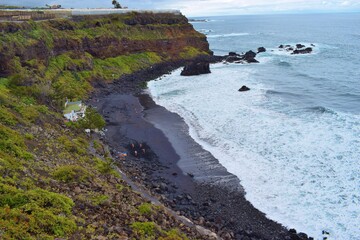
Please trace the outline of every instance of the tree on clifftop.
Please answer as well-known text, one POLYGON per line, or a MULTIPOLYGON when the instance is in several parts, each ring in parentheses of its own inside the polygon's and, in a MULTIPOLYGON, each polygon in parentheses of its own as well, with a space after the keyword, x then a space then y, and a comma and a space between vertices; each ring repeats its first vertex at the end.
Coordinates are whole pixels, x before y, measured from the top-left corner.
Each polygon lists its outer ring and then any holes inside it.
POLYGON ((115 8, 120 9, 118 8, 122 8, 119 2, 115 0, 113 0, 112 3, 112 4, 114 7, 115 8))

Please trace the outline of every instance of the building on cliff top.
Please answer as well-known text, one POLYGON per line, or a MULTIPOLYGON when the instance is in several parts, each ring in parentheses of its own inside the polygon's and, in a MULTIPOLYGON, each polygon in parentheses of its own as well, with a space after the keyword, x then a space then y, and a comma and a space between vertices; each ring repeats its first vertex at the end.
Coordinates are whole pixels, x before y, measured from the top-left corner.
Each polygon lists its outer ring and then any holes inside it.
POLYGON ((65 108, 63 111, 64 117, 70 121, 76 121, 81 118, 85 117, 86 106, 83 103, 82 105, 82 101, 70 102, 67 99, 65 103, 65 108))

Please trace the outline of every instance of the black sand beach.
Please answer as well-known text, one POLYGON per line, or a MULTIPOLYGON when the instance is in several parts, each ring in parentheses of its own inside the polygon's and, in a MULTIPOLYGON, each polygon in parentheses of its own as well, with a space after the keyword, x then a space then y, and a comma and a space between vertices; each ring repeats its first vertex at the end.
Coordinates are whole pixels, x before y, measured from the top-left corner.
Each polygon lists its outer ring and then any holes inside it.
POLYGON ((267 219, 265 215, 253 207, 245 198, 245 193, 238 178, 227 171, 210 153, 206 151, 189 136, 187 126, 181 117, 154 103, 150 96, 144 93, 137 87, 139 82, 153 79, 166 71, 159 66, 149 72, 144 72, 121 79, 114 84, 107 87, 99 88, 89 103, 97 108, 107 121, 107 130, 104 140, 111 148, 115 158, 118 152, 129 152, 125 160, 118 160, 118 165, 132 180, 140 183, 145 186, 166 205, 179 213, 191 219, 196 223, 212 230, 225 239, 307 239, 302 238, 275 222, 267 219), (140 151, 146 147, 146 154, 140 151), (141 142, 142 147, 138 147, 141 142), (134 148, 130 145, 134 143, 134 148))

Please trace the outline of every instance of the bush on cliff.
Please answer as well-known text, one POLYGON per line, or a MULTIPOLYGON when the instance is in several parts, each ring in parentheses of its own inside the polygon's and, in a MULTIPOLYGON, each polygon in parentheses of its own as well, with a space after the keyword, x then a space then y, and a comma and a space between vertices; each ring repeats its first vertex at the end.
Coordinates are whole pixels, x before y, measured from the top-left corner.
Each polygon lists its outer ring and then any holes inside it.
POLYGON ((80 166, 72 165, 64 165, 66 166, 61 166, 55 169, 53 173, 53 177, 56 179, 67 183, 74 182, 80 183, 85 182, 89 180, 90 176, 89 172, 84 168, 80 166))
POLYGON ((71 210, 74 205, 72 200, 60 194, 55 193, 40 189, 36 189, 25 191, 0 183, 0 236, 4 239, 28 239, 32 237, 39 238, 48 238, 52 236, 62 237, 76 230, 77 227, 74 219, 71 215, 71 210))
POLYGON ((106 123, 102 116, 93 108, 90 107, 86 109, 85 117, 79 120, 78 123, 81 128, 86 129, 96 129, 100 130, 104 128, 106 124, 106 123))

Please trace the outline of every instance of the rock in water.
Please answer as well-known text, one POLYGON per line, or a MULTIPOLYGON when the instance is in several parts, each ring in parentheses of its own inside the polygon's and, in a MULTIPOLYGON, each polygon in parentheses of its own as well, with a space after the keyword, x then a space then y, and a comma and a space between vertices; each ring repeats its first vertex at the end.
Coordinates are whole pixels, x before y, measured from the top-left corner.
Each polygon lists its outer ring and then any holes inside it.
POLYGON ((229 55, 226 59, 225 61, 231 63, 242 60, 242 58, 238 56, 231 56, 229 55))
POLYGON ((256 57, 256 53, 250 50, 251 51, 246 52, 243 58, 243 59, 249 63, 258 63, 258 61, 254 58, 256 57))
POLYGON ((229 52, 228 56, 238 56, 240 55, 235 52, 229 52))
POLYGON ((181 73, 181 76, 191 76, 195 75, 206 74, 211 73, 210 69, 209 62, 196 62, 185 66, 181 73))
POLYGON ((296 44, 296 48, 301 49, 299 48, 304 48, 306 46, 302 44, 296 44))
POLYGON ((258 53, 266 52, 266 48, 264 47, 260 47, 257 49, 258 53))
POLYGON ((308 47, 304 49, 298 49, 294 50, 291 54, 307 54, 312 52, 314 50, 310 47, 308 47))
POLYGON ((249 91, 251 89, 246 86, 244 84, 238 91, 243 92, 245 91, 249 91))

